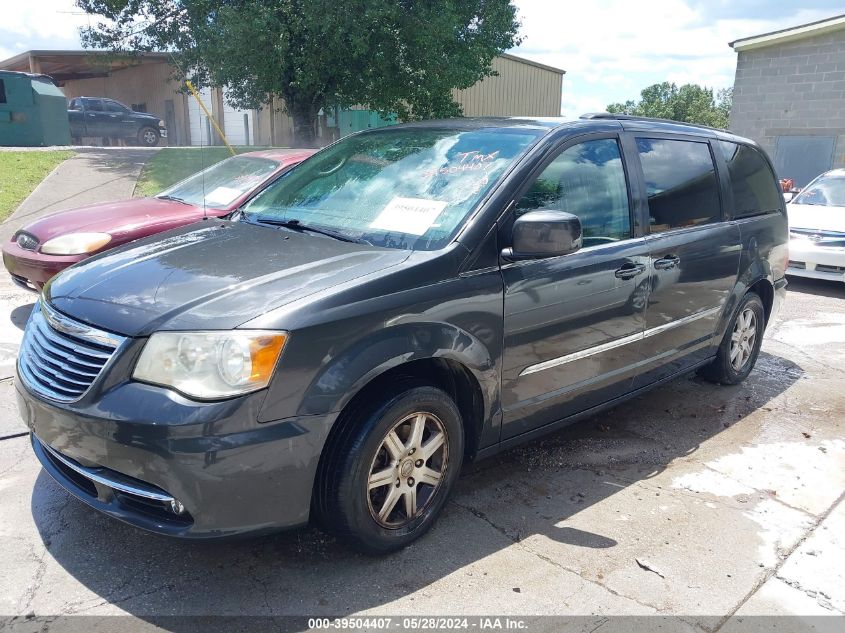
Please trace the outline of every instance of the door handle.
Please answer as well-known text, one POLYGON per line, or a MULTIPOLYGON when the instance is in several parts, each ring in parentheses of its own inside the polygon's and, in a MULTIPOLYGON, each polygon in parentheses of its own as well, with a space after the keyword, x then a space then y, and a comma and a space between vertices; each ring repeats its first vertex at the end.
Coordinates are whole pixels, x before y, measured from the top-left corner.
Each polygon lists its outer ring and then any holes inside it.
POLYGON ((628 262, 615 271, 615 277, 626 280, 634 278, 645 271, 646 267, 644 264, 628 262))
POLYGON ((675 255, 668 255, 664 257, 654 261, 653 265, 656 270, 669 270, 675 268, 679 265, 680 261, 679 257, 675 255))

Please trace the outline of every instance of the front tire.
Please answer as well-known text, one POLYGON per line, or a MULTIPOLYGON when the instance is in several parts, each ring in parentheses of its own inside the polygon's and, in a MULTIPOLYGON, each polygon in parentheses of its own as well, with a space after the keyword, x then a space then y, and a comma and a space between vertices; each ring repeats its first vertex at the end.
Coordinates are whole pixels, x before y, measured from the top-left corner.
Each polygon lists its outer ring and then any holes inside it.
POLYGON ((402 548, 423 535, 433 524, 442 510, 460 472, 464 449, 463 422, 454 401, 442 390, 429 386, 410 387, 377 406, 362 410, 341 422, 348 431, 339 433, 321 475, 320 524, 357 551, 373 555, 385 554, 402 548))
POLYGON ((160 138, 159 132, 155 128, 149 127, 142 127, 138 135, 138 140, 141 145, 147 147, 153 147, 158 145, 160 138))
POLYGON ((708 380, 719 384, 732 385, 740 383, 749 375, 755 364, 761 347, 765 326, 765 311, 761 298, 755 293, 749 292, 743 298, 730 322, 718 349, 716 358, 709 364, 700 370, 700 375, 708 380))

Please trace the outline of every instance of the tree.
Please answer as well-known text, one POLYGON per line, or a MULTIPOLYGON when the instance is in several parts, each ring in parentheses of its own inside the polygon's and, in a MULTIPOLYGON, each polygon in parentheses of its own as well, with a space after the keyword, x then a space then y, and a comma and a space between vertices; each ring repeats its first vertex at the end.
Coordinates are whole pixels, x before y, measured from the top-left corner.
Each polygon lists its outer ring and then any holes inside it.
POLYGON ((614 103, 607 106, 608 112, 667 119, 684 122, 701 124, 719 128, 727 128, 732 100, 732 88, 719 90, 715 97, 712 89, 689 83, 679 87, 674 83, 664 82, 649 86, 642 91, 638 102, 629 100, 624 103, 614 103))
POLYGON ((273 96, 281 97, 294 121, 295 134, 302 144, 312 145, 318 113, 321 109, 362 104, 385 115, 394 111, 403 120, 461 115, 461 108, 451 97, 452 88, 466 88, 494 73, 490 67, 494 56, 520 43, 515 8, 508 0, 75 0, 81 9, 106 19, 81 31, 84 46, 122 52, 167 50, 196 86, 226 86, 229 104, 244 109, 261 107, 273 96))

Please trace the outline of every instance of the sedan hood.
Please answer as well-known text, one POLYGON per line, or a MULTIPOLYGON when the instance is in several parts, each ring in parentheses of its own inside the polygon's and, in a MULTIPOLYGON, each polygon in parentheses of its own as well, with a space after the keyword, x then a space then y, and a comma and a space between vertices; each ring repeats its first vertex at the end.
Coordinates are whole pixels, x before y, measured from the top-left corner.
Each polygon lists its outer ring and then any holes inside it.
POLYGON ((829 206, 794 204, 788 204, 787 209, 790 228, 826 231, 845 232, 845 207, 839 206, 829 206))
POLYGON ((72 317, 98 327, 129 336, 142 336, 157 330, 231 329, 267 312, 308 295, 399 264, 407 258, 410 252, 345 242, 328 237, 242 223, 210 220, 207 225, 188 227, 136 242, 89 259, 60 273, 44 288, 44 296, 54 307, 72 317))
POLYGON ((172 227, 175 223, 182 224, 200 220, 203 214, 202 208, 174 201, 155 198, 137 198, 133 199, 91 205, 61 212, 41 219, 27 226, 23 230, 37 237, 41 244, 56 236, 77 232, 104 232, 115 236, 135 232, 139 227, 162 228, 172 227))

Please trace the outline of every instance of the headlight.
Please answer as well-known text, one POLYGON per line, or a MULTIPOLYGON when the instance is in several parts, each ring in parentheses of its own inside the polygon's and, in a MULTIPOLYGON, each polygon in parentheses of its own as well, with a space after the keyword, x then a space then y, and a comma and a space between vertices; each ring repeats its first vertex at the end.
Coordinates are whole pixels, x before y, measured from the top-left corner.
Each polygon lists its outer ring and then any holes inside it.
POLYGON ((58 255, 69 255, 89 253, 93 252, 101 248, 110 242, 112 238, 111 234, 104 233, 93 232, 89 233, 73 233, 60 236, 49 240, 42 245, 41 252, 45 254, 58 255))
POLYGON ((146 344, 136 365, 133 376, 136 380, 171 387, 190 397, 205 400, 221 399, 257 390, 267 386, 287 339, 286 332, 248 330, 236 331, 220 332, 158 332, 153 334, 146 344))

